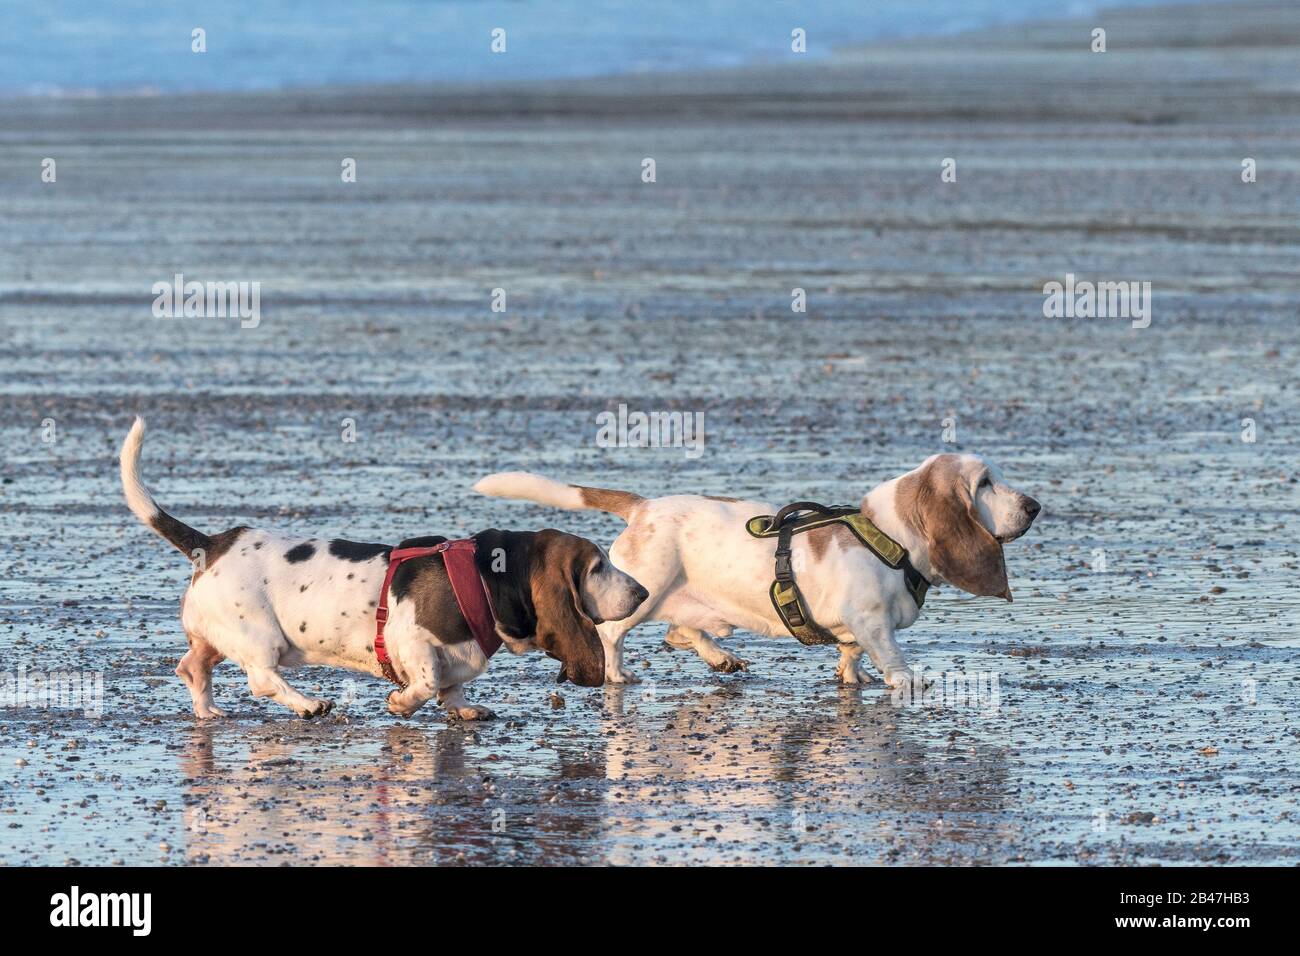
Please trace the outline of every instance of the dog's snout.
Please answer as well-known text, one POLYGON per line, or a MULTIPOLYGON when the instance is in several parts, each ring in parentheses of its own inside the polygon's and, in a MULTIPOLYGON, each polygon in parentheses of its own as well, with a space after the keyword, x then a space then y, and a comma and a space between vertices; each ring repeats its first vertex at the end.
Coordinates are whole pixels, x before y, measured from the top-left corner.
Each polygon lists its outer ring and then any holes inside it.
POLYGON ((1041 510, 1041 506, 1038 501, 1028 496, 1024 496, 1022 507, 1029 520, 1033 520, 1038 515, 1041 510))
POLYGON ((639 584, 635 584, 632 590, 632 595, 638 607, 642 604, 649 598, 649 594, 648 590, 639 584))

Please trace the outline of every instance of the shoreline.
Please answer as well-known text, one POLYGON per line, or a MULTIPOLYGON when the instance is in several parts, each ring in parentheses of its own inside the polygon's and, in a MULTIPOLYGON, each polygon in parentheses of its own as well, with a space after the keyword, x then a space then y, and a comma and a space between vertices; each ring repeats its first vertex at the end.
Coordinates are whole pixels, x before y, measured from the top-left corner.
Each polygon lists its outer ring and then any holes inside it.
POLYGON ((42 122, 110 133, 116 124, 194 129, 197 119, 213 130, 305 128, 323 120, 360 129, 405 128, 439 120, 548 122, 586 116, 619 123, 664 120, 687 123, 746 116, 786 121, 943 119, 953 123, 1001 119, 1084 123, 1119 120, 1141 127, 1200 121, 1226 127, 1264 118, 1300 117, 1300 91, 1292 79, 1300 28, 1281 0, 1253 0, 1237 4, 1208 3, 1108 9, 1086 20, 1035 21, 947 36, 839 47, 831 56, 813 62, 518 83, 311 87, 293 91, 209 92, 129 96, 0 98, 0 142, 15 142, 4 130, 42 122), (1088 51, 1088 29, 1095 23, 1110 31, 1112 48, 1102 56, 1088 51), (1232 40, 1226 51, 1214 45, 1227 36, 1232 40))
MULTIPOLYGON (((450 91, 465 94, 548 86, 616 81, 650 82, 661 76, 708 76, 737 71, 745 72, 811 68, 834 62, 849 52, 914 44, 927 45, 963 42, 967 39, 993 40, 1020 32, 1054 28, 1064 23, 1092 21, 1112 13, 1139 9, 1162 0, 1136 0, 1117 7, 1103 0, 1088 14, 1076 12, 1064 17, 1026 10, 1023 17, 1005 20, 998 14, 986 13, 989 22, 979 25, 944 25, 932 30, 920 27, 905 28, 903 32, 868 39, 839 42, 824 52, 814 45, 812 53, 795 61, 789 55, 771 52, 755 54, 749 59, 710 66, 697 70, 676 65, 661 68, 616 70, 573 76, 541 75, 500 80, 448 79, 420 81, 402 80, 293 84, 235 89, 218 87, 183 89, 168 89, 150 86, 99 88, 76 86, 36 91, 0 88, 0 101, 35 99, 90 101, 107 99, 124 100, 218 96, 286 96, 356 94, 373 94, 396 90, 450 91)), ((1215 4, 1217 0, 1186 0, 1178 6, 1215 4)))
POLYGON ((1181 3, 1158 3, 1147 6, 1108 6, 1102 3, 1094 14, 1054 18, 1034 18, 965 29, 841 44, 804 62, 768 59, 696 70, 673 69, 609 73, 578 77, 545 77, 491 81, 387 82, 313 85, 241 90, 105 90, 89 89, 39 93, 22 93, 0 90, 0 105, 43 102, 60 103, 249 100, 378 97, 430 96, 435 97, 553 95, 568 92, 651 93, 666 83, 671 88, 700 85, 728 88, 734 79, 756 77, 769 83, 801 80, 800 74, 833 72, 874 57, 976 45, 982 50, 1013 51, 1069 50, 1093 26, 1133 25, 1141 29, 1141 49, 1179 48, 1198 32, 1197 19, 1238 13, 1250 17, 1252 8, 1273 6, 1286 0, 1252 0, 1240 4, 1209 0, 1189 0, 1181 3), (1172 36, 1163 36, 1173 16, 1179 18, 1172 36))

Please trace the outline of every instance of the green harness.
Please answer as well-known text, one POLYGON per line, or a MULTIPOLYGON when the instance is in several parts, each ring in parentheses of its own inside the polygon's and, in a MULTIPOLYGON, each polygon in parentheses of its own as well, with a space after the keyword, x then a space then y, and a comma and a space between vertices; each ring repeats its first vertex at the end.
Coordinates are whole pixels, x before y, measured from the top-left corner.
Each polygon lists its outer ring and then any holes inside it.
POLYGON ((906 588, 919 609, 931 584, 911 563, 904 548, 874 525, 857 507, 829 507, 809 502, 796 502, 782 508, 775 516, 763 515, 750 518, 746 524, 747 533, 757 538, 777 538, 775 561, 775 579, 770 590, 771 603, 791 634, 805 645, 821 645, 838 643, 833 635, 813 621, 796 583, 791 562, 791 540, 793 535, 823 527, 842 525, 850 529, 861 544, 889 567, 903 572, 906 588))

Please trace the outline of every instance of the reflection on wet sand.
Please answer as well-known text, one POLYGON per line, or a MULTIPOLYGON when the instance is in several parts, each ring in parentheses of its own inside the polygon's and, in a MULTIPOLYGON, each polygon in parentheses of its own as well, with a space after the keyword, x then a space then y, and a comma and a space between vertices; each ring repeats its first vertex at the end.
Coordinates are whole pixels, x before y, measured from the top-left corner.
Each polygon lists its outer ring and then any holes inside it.
MULTIPOLYGON (((477 730, 463 726, 324 727, 343 734, 337 739, 281 725, 249 728, 203 724, 192 729, 178 769, 185 779, 187 859, 214 864, 262 863, 383 865, 526 862, 558 853, 569 858, 589 827, 589 813, 536 813, 527 803, 512 799, 493 779, 502 769, 501 757, 482 745, 477 730)), ((571 764, 562 758, 549 767, 553 780, 579 780, 595 772, 587 763, 571 764)))
POLYGON ((184 781, 186 859, 207 864, 275 863, 368 865, 803 861, 938 861, 977 859, 1002 842, 1005 772, 1000 751, 982 746, 955 753, 933 753, 909 734, 908 723, 924 717, 892 707, 885 693, 842 689, 801 709, 791 692, 737 680, 712 690, 659 696, 634 688, 609 688, 593 696, 594 714, 558 715, 545 724, 465 726, 319 724, 199 725, 190 730, 177 770, 184 781), (788 711, 807 715, 786 721, 771 720, 773 697, 790 697, 788 711))
POLYGON ((606 818, 612 863, 684 860, 742 862, 844 859, 929 862, 976 858, 1002 844, 1006 822, 993 822, 1005 804, 1006 762, 1001 750, 979 745, 960 754, 930 752, 907 728, 924 714, 894 707, 885 691, 836 688, 834 701, 820 699, 801 708, 793 693, 736 681, 707 694, 686 693, 649 708, 634 690, 612 691, 614 716, 607 720, 609 779, 620 785, 611 789, 606 818), (663 802, 665 789, 671 793, 670 812, 659 819, 639 816, 640 807, 663 802), (789 720, 772 721, 774 709, 807 715, 789 720), (789 706, 773 708, 773 697, 787 697, 789 706), (638 843, 654 838, 654 854, 638 843))

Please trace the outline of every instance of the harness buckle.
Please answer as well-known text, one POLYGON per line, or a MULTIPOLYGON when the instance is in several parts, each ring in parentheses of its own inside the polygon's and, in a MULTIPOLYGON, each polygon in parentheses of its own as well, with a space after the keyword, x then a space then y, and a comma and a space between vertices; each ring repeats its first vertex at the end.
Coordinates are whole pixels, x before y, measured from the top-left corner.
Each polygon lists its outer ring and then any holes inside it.
POLYGON ((376 621, 379 626, 387 623, 389 612, 387 607, 376 607, 376 621))
POLYGON ((792 581, 794 577, 792 568, 791 555, 791 548, 777 549, 775 556, 775 579, 783 583, 788 583, 792 581))

